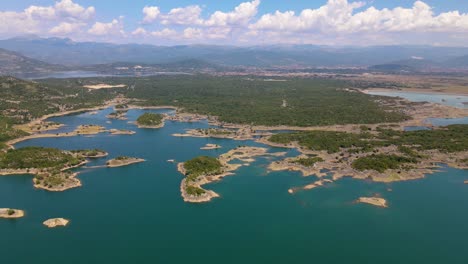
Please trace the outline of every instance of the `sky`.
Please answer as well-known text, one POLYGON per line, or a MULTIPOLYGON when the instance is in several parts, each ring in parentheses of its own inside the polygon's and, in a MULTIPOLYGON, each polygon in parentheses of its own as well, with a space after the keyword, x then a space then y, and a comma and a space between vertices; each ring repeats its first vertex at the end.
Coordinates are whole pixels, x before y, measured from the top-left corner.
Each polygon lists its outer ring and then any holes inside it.
POLYGON ((299 44, 333 45, 337 46, 350 45, 362 46, 379 45, 425 45, 448 46, 468 46, 468 0, 364 0, 360 1, 348 0, 199 0, 192 1, 184 0, 23 0, 7 1, 3 0, 0 4, 0 39, 28 35, 36 35, 40 37, 51 37, 70 38, 76 41, 89 41, 123 43, 142 43, 160 45, 199 44, 242 45, 299 44))

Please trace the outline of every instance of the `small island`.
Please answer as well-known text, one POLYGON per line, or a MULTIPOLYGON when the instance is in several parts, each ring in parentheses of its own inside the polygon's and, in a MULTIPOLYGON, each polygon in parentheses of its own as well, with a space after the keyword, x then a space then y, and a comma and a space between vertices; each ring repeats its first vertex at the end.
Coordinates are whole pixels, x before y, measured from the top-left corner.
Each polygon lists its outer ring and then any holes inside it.
POLYGON ((226 176, 230 175, 241 166, 247 165, 254 161, 253 157, 269 155, 277 156, 284 155, 284 152, 276 153, 267 153, 267 148, 255 147, 239 147, 222 154, 217 158, 206 156, 200 156, 185 162, 178 164, 178 171, 186 176, 182 181, 180 187, 182 198, 187 202, 198 203, 211 201, 212 198, 219 197, 219 195, 213 191, 203 189, 202 186, 221 179, 226 176), (244 162, 243 164, 234 164, 228 163, 233 160, 238 160, 244 162))
POLYGON ((33 181, 34 187, 50 191, 62 191, 81 186, 80 180, 76 178, 77 174, 68 170, 79 167, 87 163, 86 158, 97 158, 107 156, 107 152, 98 149, 92 150, 82 150, 66 151, 53 148, 33 147, 27 147, 18 149, 10 149, 4 153, 0 153, 0 175, 10 175, 29 174, 34 175, 33 181))
POLYGON ((145 160, 143 159, 131 157, 124 156, 120 156, 106 162, 106 166, 109 167, 116 167, 127 166, 132 164, 144 162, 145 160))
POLYGON ((69 221, 68 219, 60 218, 52 218, 54 219, 49 219, 43 222, 43 224, 49 228, 53 228, 61 226, 64 227, 68 225, 69 221))
POLYGON ((108 156, 108 154, 106 151, 98 149, 86 149, 84 150, 74 150, 70 151, 72 154, 78 157, 85 158, 100 158, 108 156))
POLYGON ((83 135, 93 135, 101 133, 106 131, 104 127, 97 125, 81 125, 77 127, 77 128, 74 132, 78 135, 82 134, 83 135))
POLYGON ((132 135, 136 133, 135 131, 122 129, 110 129, 109 132, 111 135, 132 135))
POLYGON ((201 188, 201 184, 207 183, 206 177, 211 176, 219 176, 223 174, 224 170, 222 165, 218 159, 213 157, 204 156, 200 156, 190 160, 184 163, 179 164, 178 168, 186 177, 181 183, 181 191, 184 201, 191 202, 205 202, 209 201, 213 198, 218 196, 215 192, 201 188))
POLYGON ((388 207, 387 202, 385 199, 378 197, 360 197, 356 202, 369 204, 379 207, 387 208, 388 207))
POLYGON ((199 148, 202 150, 210 150, 217 149, 221 148, 221 146, 217 144, 211 144, 209 143, 207 144, 203 147, 199 148))
POLYGON ((0 208, 0 218, 13 219, 20 218, 24 217, 25 214, 23 210, 7 208, 0 208))
POLYGON ((164 120, 165 116, 161 114, 153 113, 145 113, 138 117, 136 121, 138 128, 162 128, 164 125, 164 120))
POLYGON ((123 120, 127 120, 126 113, 127 115, 127 111, 125 110, 118 110, 116 111, 111 113, 106 116, 106 117, 110 119, 123 120))

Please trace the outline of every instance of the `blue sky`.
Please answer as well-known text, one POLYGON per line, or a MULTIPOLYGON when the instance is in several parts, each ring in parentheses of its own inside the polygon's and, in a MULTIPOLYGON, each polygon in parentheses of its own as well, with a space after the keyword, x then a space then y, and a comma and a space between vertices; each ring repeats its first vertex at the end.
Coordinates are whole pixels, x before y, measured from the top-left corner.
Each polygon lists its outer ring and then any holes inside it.
POLYGON ((134 42, 163 44, 198 43, 237 44, 242 45, 257 44, 268 40, 278 43, 308 43, 333 45, 344 44, 361 45, 384 44, 418 44, 464 46, 468 45, 468 0, 424 0, 420 1, 402 0, 287 0, 200 0, 194 1, 180 0, 16 0, 0 3, 0 34, 3 38, 27 34, 34 34, 45 37, 67 37, 78 40, 118 42, 134 42), (148 7, 147 13, 142 9, 148 7))
MULTIPOLYGON (((240 0, 143 0, 76 0, 75 2, 83 6, 94 6, 98 10, 97 17, 104 20, 110 20, 121 15, 125 16, 129 27, 137 24, 141 17, 141 11, 144 6, 159 6, 163 10, 168 11, 175 7, 194 5, 199 5, 204 7, 204 13, 209 14, 215 11, 219 10, 227 12, 244 1, 240 0)), ((307 8, 317 8, 327 3, 327 0, 263 0, 259 8, 259 14, 271 12, 278 10, 283 11, 292 10, 298 12, 307 8)), ((428 0, 424 2, 433 7, 435 12, 445 12, 453 10, 458 10, 468 14, 468 0, 428 0)), ((15 0, 13 1, 5 1, 0 6, 0 10, 5 11, 21 11, 32 5, 41 6, 49 6, 54 4, 55 0, 15 0)), ((414 1, 410 0, 372 0, 374 1, 366 1, 379 9, 383 8, 410 7, 413 5, 414 1)))

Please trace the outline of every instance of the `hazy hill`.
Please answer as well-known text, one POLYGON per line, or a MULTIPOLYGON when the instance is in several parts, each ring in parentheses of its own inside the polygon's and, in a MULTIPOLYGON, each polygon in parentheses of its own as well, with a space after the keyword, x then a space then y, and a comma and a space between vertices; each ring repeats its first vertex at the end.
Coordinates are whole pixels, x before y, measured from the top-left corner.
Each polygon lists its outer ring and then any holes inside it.
POLYGON ((69 39, 53 38, 24 37, 0 40, 0 47, 18 52, 26 56, 53 64, 78 65, 105 64, 119 62, 154 64, 160 64, 195 59, 220 65, 237 66, 280 67, 350 67, 354 66, 365 67, 372 65, 383 64, 401 60, 406 60, 413 57, 419 57, 429 61, 443 62, 453 58, 464 56, 468 54, 468 48, 420 46, 385 46, 363 47, 335 47, 308 45, 278 45, 245 47, 202 45, 161 46, 132 44, 116 44, 89 42, 75 42, 69 39))
POLYGON ((89 71, 105 74, 118 75, 148 75, 157 74, 163 72, 184 72, 188 73, 199 72, 204 72, 208 71, 213 72, 227 69, 226 67, 207 62, 203 60, 195 59, 186 59, 183 60, 165 63, 155 64, 124 62, 111 63, 80 66, 74 68, 78 70, 89 71))
POLYGON ((6 75, 23 76, 31 74, 38 74, 51 72, 60 70, 64 70, 64 66, 50 64, 39 60, 29 58, 22 55, 16 52, 0 49, 0 75, 6 75))
POLYGON ((445 62, 444 65, 447 67, 467 68, 468 68, 468 55, 464 55, 466 56, 462 56, 454 58, 453 58, 445 62))

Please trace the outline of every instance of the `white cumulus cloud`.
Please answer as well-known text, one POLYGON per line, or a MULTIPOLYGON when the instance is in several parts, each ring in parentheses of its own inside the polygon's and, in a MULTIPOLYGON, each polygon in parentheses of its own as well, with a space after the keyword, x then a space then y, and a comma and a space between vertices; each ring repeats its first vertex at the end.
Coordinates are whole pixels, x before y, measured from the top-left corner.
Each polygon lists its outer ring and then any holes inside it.
POLYGON ((159 7, 155 6, 145 6, 142 11, 144 15, 144 17, 142 23, 150 23, 156 20, 158 17, 160 13, 160 11, 159 7))
POLYGON ((110 22, 106 23, 100 22, 96 22, 88 31, 88 33, 93 35, 100 36, 108 36, 115 35, 113 36, 125 35, 125 33, 123 29, 123 18, 122 16, 118 19, 114 19, 110 22))
POLYGON ((200 17, 202 10, 200 6, 196 5, 190 6, 171 9, 169 13, 162 15, 162 19, 161 23, 165 25, 197 25, 203 23, 203 21, 200 17))
POLYGON ((63 22, 58 25, 50 29, 49 32, 50 33, 54 35, 60 35, 60 36, 64 35, 68 35, 81 30, 87 24, 78 22, 76 23, 63 22))
POLYGON ((44 35, 53 34, 62 35, 71 33, 76 30, 79 31, 85 25, 93 21, 95 14, 95 9, 93 6, 85 7, 73 2, 72 0, 62 0, 57 2, 52 6, 38 6, 32 5, 20 12, 8 11, 0 12, 0 34, 5 37, 31 33, 44 35))

